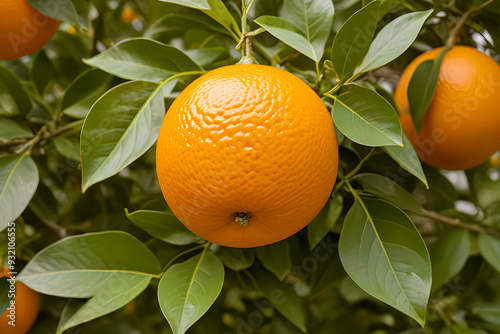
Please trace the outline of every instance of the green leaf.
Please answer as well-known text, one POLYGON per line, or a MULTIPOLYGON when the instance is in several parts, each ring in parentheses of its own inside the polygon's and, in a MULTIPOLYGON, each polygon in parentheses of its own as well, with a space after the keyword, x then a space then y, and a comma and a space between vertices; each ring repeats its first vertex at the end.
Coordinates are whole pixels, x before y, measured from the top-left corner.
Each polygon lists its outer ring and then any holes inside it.
POLYGON ((235 38, 235 40, 239 40, 237 36, 242 35, 238 25, 225 6, 222 0, 159 0, 164 2, 176 4, 192 8, 199 10, 207 15, 219 23, 229 31, 235 38))
POLYGON ((302 301, 290 287, 280 281, 270 272, 260 267, 253 267, 251 273, 254 275, 259 288, 270 302, 270 304, 262 303, 263 306, 274 306, 282 315, 303 332, 306 333, 305 316, 302 301))
POLYGON ((472 310, 473 313, 477 315, 482 319, 487 322, 491 323, 493 325, 498 327, 495 328, 500 328, 500 300, 492 303, 486 304, 482 304, 475 306, 472 310))
POLYGON ((333 198, 330 198, 318 215, 312 220, 309 224, 307 228, 308 235, 308 239, 310 250, 314 249, 318 244, 333 228, 338 219, 339 218, 343 208, 343 198, 340 194, 336 193, 333 198))
POLYGON ((84 192, 92 185, 114 175, 134 161, 147 151, 155 142, 158 136, 165 110, 164 100, 161 91, 162 84, 158 85, 147 82, 135 81, 122 84, 110 90, 95 103, 84 122, 81 135, 82 177, 82 188, 84 192))
POLYGON ((115 279, 117 284, 131 280, 135 277, 140 278, 150 278, 159 275, 161 271, 161 266, 152 252, 143 244, 128 233, 117 231, 107 231, 96 233, 90 233, 65 238, 54 243, 41 251, 30 261, 19 275, 18 279, 36 291, 50 295, 69 298, 91 298, 102 292, 109 282, 115 279))
POLYGON ((469 256, 471 245, 469 234, 466 230, 457 230, 452 231, 441 237, 437 241, 433 246, 431 253, 432 272, 433 278, 432 287, 432 291, 435 291, 448 282, 462 270, 469 256))
POLYGON ((7 118, 0 116, 0 139, 8 139, 6 140, 17 138, 33 138, 33 133, 29 127, 25 123, 17 122, 13 119, 7 118))
POLYGON ((26 266, 18 277, 20 281, 37 291, 45 294, 69 298, 90 298, 83 306, 66 316, 64 322, 59 325, 58 334, 69 328, 112 312, 124 306, 134 298, 147 287, 152 277, 160 274, 162 268, 153 253, 143 244, 135 238, 125 232, 107 231, 108 232, 92 233, 65 238, 49 246, 37 254, 26 266))
POLYGON ((80 301, 70 300, 64 310, 64 317, 59 322, 56 334, 61 334, 67 330, 78 325, 92 320, 110 313, 119 309, 126 305, 133 300, 147 288, 151 280, 151 277, 132 276, 132 277, 117 274, 111 277, 101 286, 101 290, 94 297, 90 299, 82 306, 80 301))
POLYGON ((71 160, 78 162, 80 161, 80 153, 79 140, 76 138, 61 137, 53 138, 53 142, 56 149, 61 155, 71 160))
POLYGON ((193 61, 202 66, 206 66, 211 64, 218 58, 223 54, 227 52, 226 48, 222 47, 210 47, 212 48, 192 49, 185 52, 193 61))
POLYGON ((283 42, 316 62, 318 63, 319 59, 313 47, 301 31, 295 26, 293 24, 282 18, 266 15, 258 18, 253 21, 262 27, 272 35, 283 42))
POLYGON ((144 230, 152 236, 168 243, 176 245, 185 245, 202 240, 186 228, 184 224, 172 213, 168 212, 145 210, 140 210, 130 213, 125 208, 125 212, 128 218, 137 226, 144 230))
POLYGON ((82 119, 86 117, 93 105, 101 95, 105 93, 109 86, 112 76, 105 72, 95 69, 83 73, 74 80, 67 88, 63 96, 61 107, 62 112, 72 117, 82 119))
POLYGON ((337 127, 344 135, 353 141, 367 146, 403 145, 402 140, 402 131, 397 114, 392 105, 377 93, 367 88, 353 84, 349 84, 342 90, 341 94, 336 97, 332 110, 332 116, 337 127))
POLYGON ((417 37, 424 23, 433 10, 411 13, 403 15, 392 21, 388 24, 377 34, 361 64, 355 69, 354 74, 370 71, 378 68, 390 62, 398 57, 409 48, 417 37))
POLYGON ((23 155, 0 156, 0 231, 4 230, 10 222, 12 222, 20 216, 29 203, 37 188, 39 180, 38 170, 36 164, 30 156, 23 155))
POLYGON ((31 72, 31 77, 33 82, 37 89, 38 93, 42 96, 44 95, 46 89, 51 81, 55 81, 55 75, 54 77, 55 70, 53 65, 51 61, 48 57, 45 51, 42 48, 36 55, 33 61, 31 72))
POLYGON ((423 216, 423 210, 420 204, 413 195, 408 192, 402 187, 395 182, 388 178, 377 174, 366 173, 356 175, 353 179, 361 184, 363 190, 388 201, 393 204, 402 209, 414 212, 423 216))
POLYGON ((207 311, 217 298, 221 291, 224 281, 224 267, 221 261, 214 255, 205 249, 202 253, 193 257, 185 262, 174 265, 167 270, 161 279, 158 288, 158 295, 160 306, 164 315, 168 321, 174 334, 183 334, 207 311))
POLYGON ((436 59, 425 61, 418 65, 409 83, 408 90, 408 99, 410 108, 411 116, 417 132, 419 132, 426 112, 431 103, 438 80, 441 64, 445 54, 449 49, 445 48, 436 59))
POLYGON ((0 64, 0 115, 7 115, 7 116, 19 114, 26 114, 31 110, 32 106, 30 98, 16 74, 0 64))
POLYGON ((175 47, 166 45, 149 39, 141 38, 131 38, 122 41, 105 51, 89 59, 83 60, 87 65, 95 67, 124 79, 133 80, 141 80, 153 82, 159 82, 183 72, 199 72, 203 70, 186 55, 175 47))
POLYGON ((40 182, 36 191, 34 195, 29 204, 29 208, 42 220, 47 221, 56 222, 58 218, 58 203, 50 188, 46 186, 43 182, 40 182))
POLYGON ((190 29, 194 27, 203 30, 224 34, 231 36, 229 32, 218 24, 218 23, 209 17, 197 11, 191 11, 186 14, 168 14, 153 23, 144 33, 144 37, 149 38, 158 39, 165 36, 165 41, 175 36, 182 36, 190 29))
POLYGON ((269 245, 256 248, 257 257, 261 262, 264 266, 267 269, 274 273, 279 280, 283 280, 286 275, 291 271, 290 244, 285 240, 269 245))
POLYGON ((428 188, 428 182, 417 154, 412 145, 404 133, 402 133, 403 147, 397 146, 385 146, 381 148, 404 169, 419 179, 428 188))
POLYGON ((77 12, 71 0, 57 0, 57 2, 42 0, 28 0, 31 5, 38 11, 49 17, 62 21, 67 22, 76 27, 80 27, 80 25, 77 12))
POLYGON ((480 253, 487 262, 500 273, 500 240, 492 236, 488 235, 481 234, 478 238, 478 244, 480 253))
POLYGON ((356 199, 355 203, 347 214, 339 243, 339 252, 342 263, 349 276, 366 292, 413 318, 423 327, 425 323, 426 311, 432 281, 430 260, 425 244, 417 230, 406 214, 391 204, 380 200, 356 199))
POLYGON ((8 295, 10 288, 10 283, 6 280, 9 278, 5 277, 1 277, 0 280, 0 315, 1 317, 10 306, 10 302, 11 300, 8 295))
POLYGON ((352 15, 342 26, 335 37, 332 48, 332 62, 339 79, 344 82, 351 77, 355 69, 363 59, 368 51, 376 29, 377 25, 380 5, 380 1, 372 1, 352 15))
POLYGON ((334 8, 332 0, 284 0, 280 16, 295 26, 301 31, 303 32, 307 40, 312 46, 315 52, 317 59, 320 60, 323 56, 325 45, 330 34, 333 22, 334 8))
POLYGON ((478 204, 484 209, 487 209, 500 203, 500 178, 495 178, 494 176, 500 174, 500 166, 493 167, 489 161, 471 169, 466 171, 470 186, 478 204))
POLYGON ((254 249, 246 249, 227 247, 220 246, 216 253, 225 266, 235 271, 247 269, 254 263, 255 257, 255 253, 254 249))

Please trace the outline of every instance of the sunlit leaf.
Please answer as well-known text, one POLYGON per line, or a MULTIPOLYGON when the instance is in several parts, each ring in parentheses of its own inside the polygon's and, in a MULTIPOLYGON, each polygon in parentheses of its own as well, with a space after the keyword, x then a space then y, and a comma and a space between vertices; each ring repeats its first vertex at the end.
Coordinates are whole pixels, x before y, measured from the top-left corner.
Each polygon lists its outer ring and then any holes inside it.
POLYGON ((390 305, 411 317, 424 327, 426 316, 426 310, 432 282, 430 259, 425 244, 416 228, 406 214, 390 204, 379 200, 365 199, 361 202, 358 198, 347 214, 340 238, 339 247, 340 257, 343 265, 349 275, 361 288, 374 297, 390 305))
POLYGON ((224 280, 224 268, 222 263, 215 255, 205 250, 200 254, 195 256, 185 262, 174 265, 167 270, 161 279, 158 288, 158 297, 161 309, 171 327, 174 334, 183 334, 207 311, 217 298, 221 291, 224 280))
POLYGON ((86 191, 90 186, 117 173, 141 156, 153 145, 157 138, 165 112, 164 100, 161 91, 161 86, 147 82, 136 81, 125 83, 114 88, 101 97, 93 106, 86 119, 82 129, 81 139, 82 173, 82 190, 86 191))
POLYGON ((0 231, 4 230, 10 222, 12 222, 20 216, 29 203, 37 188, 39 180, 38 169, 33 159, 29 156, 23 154, 19 155, 5 156, 0 156, 0 231))
POLYGON ((402 131, 397 114, 393 107, 383 98, 377 93, 367 88, 351 84, 346 86, 336 98, 331 112, 336 126, 344 135, 353 141, 363 145, 371 146, 402 145, 402 131))

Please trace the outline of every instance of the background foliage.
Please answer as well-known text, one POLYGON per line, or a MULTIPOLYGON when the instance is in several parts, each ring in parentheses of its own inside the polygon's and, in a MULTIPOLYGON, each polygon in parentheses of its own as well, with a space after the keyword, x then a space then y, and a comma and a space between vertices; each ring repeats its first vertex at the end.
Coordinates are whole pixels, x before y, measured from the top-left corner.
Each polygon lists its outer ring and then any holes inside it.
MULTIPOLYGON (((41 314, 31 333, 171 333, 316 333, 500 333, 500 167, 498 156, 468 171, 444 172, 421 164, 401 129, 391 95, 402 69, 418 54, 447 43, 451 29, 466 12, 471 17, 457 34, 458 44, 471 45, 500 61, 500 1, 447 1, 271 0, 223 1, 219 0, 61 1, 53 8, 37 0, 29 0, 37 9, 64 22, 50 45, 32 56, 0 64, 0 224, 2 245, 7 244, 6 224, 16 220, 18 272, 24 267, 18 279, 43 294, 41 314), (254 55, 259 63, 281 67, 300 77, 322 96, 335 121, 340 147, 339 179, 328 204, 306 229, 279 243, 255 249, 233 249, 208 244, 187 230, 166 207, 155 176, 154 146, 164 112, 183 88, 203 72, 250 57, 244 49, 236 51, 242 33, 252 35, 254 55)), ((425 89, 409 89, 415 104, 414 120, 418 125, 434 91, 432 77, 423 72, 425 89)), ((0 258, 6 258, 6 247, 0 248, 0 258)))

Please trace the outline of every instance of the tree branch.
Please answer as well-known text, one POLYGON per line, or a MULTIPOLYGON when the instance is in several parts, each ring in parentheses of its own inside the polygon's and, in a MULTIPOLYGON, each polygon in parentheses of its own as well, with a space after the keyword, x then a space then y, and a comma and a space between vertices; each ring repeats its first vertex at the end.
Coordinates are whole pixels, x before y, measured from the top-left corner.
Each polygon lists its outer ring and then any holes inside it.
POLYGON ((433 211, 429 211, 424 209, 424 215, 429 218, 447 224, 456 228, 466 229, 480 234, 486 234, 500 239, 500 231, 493 228, 485 227, 481 225, 463 222, 458 219, 445 216, 439 214, 433 211))

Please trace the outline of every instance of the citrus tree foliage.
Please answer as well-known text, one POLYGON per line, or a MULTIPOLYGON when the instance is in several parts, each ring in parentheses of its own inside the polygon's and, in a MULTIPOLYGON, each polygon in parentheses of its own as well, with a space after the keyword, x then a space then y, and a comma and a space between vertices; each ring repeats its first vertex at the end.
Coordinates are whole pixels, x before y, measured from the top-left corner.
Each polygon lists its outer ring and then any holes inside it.
MULTIPOLYGON (((290 0, 238 0, 58 1, 54 8, 41 0, 28 0, 41 12, 64 22, 49 46, 29 57, 0 64, 0 257, 6 260, 7 223, 16 221, 18 279, 43 294, 41 314, 32 333, 42 333, 81 329, 85 333, 362 333, 500 333, 500 167, 498 155, 468 171, 445 172, 421 164, 412 146, 402 131, 392 96, 400 72, 415 56, 429 49, 446 45, 441 57, 421 64, 413 77, 408 91, 413 120, 418 129, 433 95, 443 55, 455 42, 476 47, 498 61, 500 57, 500 1, 290 0), (320 95, 335 121, 340 152, 339 177, 329 202, 307 228, 282 242, 254 249, 227 248, 208 243, 189 231, 170 211, 161 194, 155 175, 154 148, 164 114, 177 95, 195 78, 215 68, 239 62, 242 37, 251 38, 254 60, 261 64, 277 66, 295 74, 320 95), (124 9, 135 13, 131 20, 123 18, 124 9)), ((0 283, 2 298, 8 286, 3 279, 0 283)), ((2 313, 7 302, 1 298, 2 313)))

